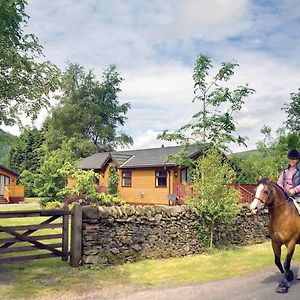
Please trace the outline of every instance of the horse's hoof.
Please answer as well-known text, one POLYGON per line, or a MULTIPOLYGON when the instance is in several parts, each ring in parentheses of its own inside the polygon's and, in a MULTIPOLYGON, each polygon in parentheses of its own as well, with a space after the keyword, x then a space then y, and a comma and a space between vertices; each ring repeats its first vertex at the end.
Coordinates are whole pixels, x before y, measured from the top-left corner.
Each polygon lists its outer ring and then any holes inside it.
POLYGON ((299 280, 300 280, 300 271, 297 275, 296 279, 299 280))
POLYGON ((292 281, 293 281, 294 277, 294 274, 292 270, 289 270, 286 276, 286 277, 289 282, 292 281))
POLYGON ((278 287, 276 288, 276 292, 279 293, 287 293, 288 291, 288 286, 284 285, 285 284, 280 283, 278 287))

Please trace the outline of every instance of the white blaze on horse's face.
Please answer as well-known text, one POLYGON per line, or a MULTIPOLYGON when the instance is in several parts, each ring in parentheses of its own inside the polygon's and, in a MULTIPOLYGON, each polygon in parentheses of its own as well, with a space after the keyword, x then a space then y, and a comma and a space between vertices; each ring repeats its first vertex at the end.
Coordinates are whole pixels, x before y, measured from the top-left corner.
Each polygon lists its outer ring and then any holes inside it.
POLYGON ((252 213, 256 213, 261 209, 262 205, 261 201, 258 199, 262 199, 261 193, 262 193, 264 189, 264 185, 262 184, 263 183, 259 184, 256 190, 256 193, 254 198, 250 205, 250 209, 252 213))

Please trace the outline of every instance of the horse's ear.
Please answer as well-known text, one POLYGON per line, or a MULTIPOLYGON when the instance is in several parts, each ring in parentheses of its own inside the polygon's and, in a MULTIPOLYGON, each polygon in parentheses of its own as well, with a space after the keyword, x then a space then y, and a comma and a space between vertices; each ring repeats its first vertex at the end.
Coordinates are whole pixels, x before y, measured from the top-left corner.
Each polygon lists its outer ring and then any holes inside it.
POLYGON ((274 176, 270 176, 269 181, 270 182, 274 182, 274 176))
POLYGON ((258 181, 260 181, 264 178, 260 175, 258 179, 258 181))

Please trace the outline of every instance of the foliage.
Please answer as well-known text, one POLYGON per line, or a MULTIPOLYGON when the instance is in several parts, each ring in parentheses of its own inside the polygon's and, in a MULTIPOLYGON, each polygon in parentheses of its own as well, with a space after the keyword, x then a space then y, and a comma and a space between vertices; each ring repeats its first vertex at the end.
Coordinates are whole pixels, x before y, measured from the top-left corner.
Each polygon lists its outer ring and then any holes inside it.
POLYGON ((9 153, 11 148, 17 143, 18 139, 19 138, 4 131, 0 129, 0 164, 7 166, 9 165, 8 160, 9 153))
POLYGON ((19 182, 25 186, 25 193, 26 197, 35 197, 36 195, 35 189, 36 179, 36 173, 32 172, 34 171, 27 170, 23 170, 18 179, 19 182))
POLYGON ((50 201, 46 203, 45 208, 46 209, 59 209, 63 207, 63 204, 59 201, 50 201))
POLYGON ((55 91, 59 84, 60 72, 58 68, 48 61, 41 62, 42 52, 42 47, 38 42, 38 38, 32 34, 25 34, 23 29, 26 25, 29 17, 25 12, 26 0, 8 0, 10 1, 0 0, 0 64, 1 68, 0 77, 0 124, 12 125, 20 121, 19 114, 23 113, 28 116, 36 118, 41 108, 49 105, 49 93, 55 91))
POLYGON ((210 58, 206 55, 201 54, 197 58, 195 65, 193 77, 194 81, 194 92, 195 96, 193 101, 200 101, 202 104, 202 109, 193 115, 193 121, 183 126, 174 132, 170 132, 166 131, 159 135, 159 138, 168 141, 175 141, 183 145, 196 143, 201 144, 211 144, 221 149, 227 150, 229 143, 245 144, 245 138, 241 136, 235 136, 236 126, 234 119, 234 113, 238 112, 242 107, 245 98, 254 93, 254 89, 248 88, 248 85, 243 86, 239 86, 233 90, 223 86, 225 82, 229 81, 234 74, 234 70, 238 65, 236 62, 232 63, 223 63, 217 74, 213 76, 211 81, 209 71, 213 66, 210 58))
POLYGON ((74 145, 77 145, 78 157, 84 157, 89 155, 98 151, 110 151, 119 145, 124 146, 132 143, 132 138, 121 132, 117 132, 118 126, 125 125, 126 115, 130 107, 129 103, 119 104, 118 97, 118 93, 121 92, 120 85, 123 79, 121 78, 114 65, 111 66, 103 72, 103 78, 102 82, 97 81, 92 71, 86 72, 83 67, 76 64, 69 64, 64 74, 63 78, 62 95, 58 97, 59 105, 53 109, 51 117, 48 118, 45 124, 47 136, 46 141, 49 149, 55 149, 59 147, 63 141, 74 139, 74 145), (85 153, 81 153, 84 149, 88 149, 85 153))
POLYGON ((41 160, 44 155, 41 147, 43 143, 44 139, 41 131, 35 128, 29 129, 31 128, 25 128, 21 134, 18 141, 11 149, 9 155, 9 165, 12 169, 16 170, 21 173, 25 170, 32 171, 36 171, 40 166, 41 160))
POLYGON ((77 182, 74 186, 67 186, 62 189, 59 194, 65 197, 71 196, 73 195, 80 196, 79 202, 92 204, 96 205, 115 204, 122 204, 123 202, 118 198, 112 195, 107 195, 103 193, 99 193, 97 190, 97 186, 96 182, 101 178, 100 174, 95 172, 92 170, 87 170, 77 169, 70 172, 68 170, 69 177, 77 182))
POLYGON ((112 164, 110 164, 109 167, 108 185, 108 193, 113 196, 116 197, 117 197, 119 193, 118 189, 119 177, 118 175, 116 166, 112 164))
POLYGON ((206 244, 210 248, 212 248, 217 234, 227 231, 233 223, 236 215, 239 210, 238 204, 239 196, 238 191, 237 191, 229 186, 235 181, 235 173, 216 148, 212 148, 207 151, 206 155, 195 163, 195 166, 193 178, 193 184, 194 196, 187 202, 196 207, 199 217, 199 229, 201 236, 206 244))
POLYGON ((277 129, 275 137, 272 137, 272 132, 270 127, 264 126, 261 131, 265 138, 257 144, 257 152, 247 157, 232 156, 231 160, 237 169, 237 181, 241 183, 256 183, 258 178, 261 176, 278 178, 283 168, 287 163, 287 154, 290 149, 295 148, 300 148, 300 138, 299 134, 291 132, 286 133, 283 129, 277 129))
POLYGON ((76 184, 73 186, 66 186, 58 193, 63 196, 68 196, 72 195, 81 196, 82 200, 91 199, 97 198, 98 194, 97 190, 96 181, 100 179, 101 175, 98 173, 96 173, 92 170, 87 170, 78 169, 74 170, 71 170, 71 172, 67 172, 67 176, 71 179, 75 180, 76 184))
POLYGON ((62 148, 46 153, 45 157, 44 157, 38 172, 29 175, 34 177, 34 181, 33 185, 35 194, 41 197, 46 197, 46 202, 51 200, 55 200, 62 201, 62 196, 58 193, 62 188, 66 186, 67 182, 67 169, 74 169, 75 162, 71 155, 70 150, 67 143, 62 146, 62 148))
POLYGON ((297 92, 293 93, 290 94, 290 96, 291 102, 284 105, 283 109, 287 114, 287 119, 285 123, 287 128, 293 132, 298 133, 300 132, 300 87, 297 92))

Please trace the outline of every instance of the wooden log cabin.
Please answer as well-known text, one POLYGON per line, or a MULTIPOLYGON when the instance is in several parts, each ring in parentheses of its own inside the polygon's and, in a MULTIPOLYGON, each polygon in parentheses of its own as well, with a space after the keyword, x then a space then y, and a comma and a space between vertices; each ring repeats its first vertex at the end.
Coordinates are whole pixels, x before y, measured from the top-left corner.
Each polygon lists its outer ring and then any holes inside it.
MULTIPOLYGON (((87 170, 93 169, 96 172, 101 174, 100 182, 98 184, 98 192, 106 192, 108 183, 109 174, 108 170, 110 163, 116 166, 119 177, 119 186, 120 198, 131 204, 162 204, 167 205, 173 203, 181 204, 184 202, 185 188, 188 188, 188 182, 190 182, 190 172, 188 168, 181 168, 177 166, 172 162, 166 162, 167 155, 178 153, 182 147, 175 146, 173 147, 166 147, 138 150, 118 151, 98 153, 81 160, 79 163, 80 168, 87 170)), ((189 147, 188 151, 189 155, 192 159, 196 159, 203 154, 203 150, 200 150, 196 145, 189 147)), ((71 186, 76 183, 70 179, 68 185, 71 186)))
POLYGON ((18 185, 17 182, 18 173, 2 165, 0 165, 0 204, 14 203, 18 203, 24 201, 24 186, 22 185, 18 185))
MULTIPOLYGON (((107 192, 108 179, 109 175, 108 169, 110 164, 115 164, 119 177, 119 187, 120 197, 128 203, 133 204, 160 204, 164 205, 177 204, 183 204, 188 196, 192 196, 191 176, 189 168, 185 167, 179 167, 173 162, 165 162, 168 155, 178 153, 181 149, 181 146, 166 147, 147 149, 98 153, 81 160, 79 163, 79 167, 86 170, 93 170, 102 175, 98 184, 98 192, 107 192)), ((237 184, 231 185, 240 192, 240 203, 248 203, 252 202, 255 185, 237 184)), ((188 148, 188 152, 191 159, 196 159, 203 155, 204 149, 200 150, 198 146, 193 145, 188 148)), ((77 183, 73 180, 69 179, 68 185, 71 186, 77 183)))

